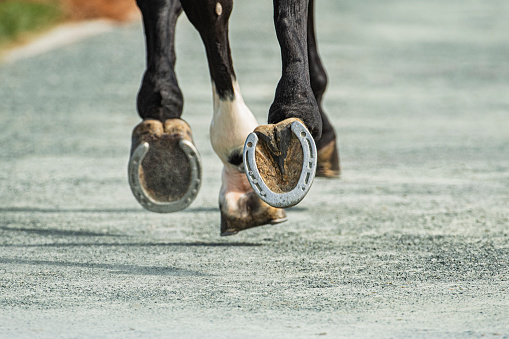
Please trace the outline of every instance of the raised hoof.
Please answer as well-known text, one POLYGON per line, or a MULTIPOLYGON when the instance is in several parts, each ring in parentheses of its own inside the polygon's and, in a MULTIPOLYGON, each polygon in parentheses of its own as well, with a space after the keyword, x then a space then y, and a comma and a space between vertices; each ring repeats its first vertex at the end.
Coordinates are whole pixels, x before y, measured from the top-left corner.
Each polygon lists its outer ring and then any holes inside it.
POLYGON ((336 140, 333 140, 324 146, 318 149, 318 160, 316 173, 316 177, 332 178, 336 178, 340 177, 341 171, 339 156, 336 143, 336 140))
POLYGON ((317 163, 317 155, 316 146, 310 132, 299 119, 291 118, 274 125, 260 125, 247 137, 244 149, 244 164, 248 180, 254 191, 263 201, 272 206, 283 208, 295 205, 303 199, 309 190, 315 175, 317 163))
POLYGON ((233 166, 226 164, 223 170, 222 181, 222 185, 219 197, 219 204, 221 216, 221 236, 234 235, 240 231, 259 226, 269 224, 275 224, 283 222, 287 220, 285 211, 281 209, 272 207, 263 202, 253 191, 244 173, 240 172, 233 166))
POLYGON ((140 204, 148 210, 160 213, 167 213, 179 211, 190 205, 197 195, 201 184, 201 159, 193 143, 190 127, 182 119, 168 119, 163 123, 157 120, 146 120, 137 125, 133 131, 131 155, 129 162, 128 173, 131 190, 140 204))
POLYGON ((239 203, 234 207, 220 204, 221 220, 221 236, 227 236, 234 235, 241 231, 251 228, 264 225, 281 223, 287 221, 287 219, 285 211, 281 209, 272 207, 262 201, 252 192, 245 195, 239 203))

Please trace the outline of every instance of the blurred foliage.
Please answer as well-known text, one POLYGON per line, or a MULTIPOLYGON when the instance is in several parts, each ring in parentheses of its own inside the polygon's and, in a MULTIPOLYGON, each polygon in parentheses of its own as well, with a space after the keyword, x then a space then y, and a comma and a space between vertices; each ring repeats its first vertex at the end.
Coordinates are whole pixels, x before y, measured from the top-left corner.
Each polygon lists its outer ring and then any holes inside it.
POLYGON ((63 14, 57 1, 49 0, 30 1, 18 0, 0 0, 0 45, 15 41, 21 37, 23 33, 34 32, 49 27, 63 18, 63 14))

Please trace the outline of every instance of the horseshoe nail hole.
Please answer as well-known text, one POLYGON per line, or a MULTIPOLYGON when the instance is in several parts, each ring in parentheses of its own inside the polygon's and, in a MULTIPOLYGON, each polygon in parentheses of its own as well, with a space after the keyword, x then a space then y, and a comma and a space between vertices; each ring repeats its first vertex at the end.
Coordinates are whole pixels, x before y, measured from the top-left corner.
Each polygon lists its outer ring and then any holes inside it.
POLYGON ((262 189, 260 185, 259 185, 257 181, 255 182, 253 181, 254 184, 260 193, 261 195, 265 195, 265 194, 262 189))
POLYGON ((248 142, 247 145, 250 149, 253 145, 252 142, 248 142))
POLYGON ((303 185, 301 188, 304 192, 306 188, 307 187, 303 185))
POLYGON ((301 137, 304 137, 302 138, 306 137, 306 133, 305 132, 302 132, 300 133, 301 137))

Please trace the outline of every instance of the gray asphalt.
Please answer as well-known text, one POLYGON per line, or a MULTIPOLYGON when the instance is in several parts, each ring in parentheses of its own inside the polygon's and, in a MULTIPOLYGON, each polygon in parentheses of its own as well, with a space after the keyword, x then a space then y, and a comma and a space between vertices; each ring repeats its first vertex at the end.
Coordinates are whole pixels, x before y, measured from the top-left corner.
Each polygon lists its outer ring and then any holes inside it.
MULTIPOLYGON (((185 18, 178 27, 178 75, 186 100, 184 118, 191 123, 205 167, 202 191, 188 210, 165 216, 144 211, 131 195, 126 176, 131 130, 138 122, 134 101, 145 61, 141 23, 116 27, 114 31, 32 58, 0 66, 0 337, 183 337, 187 338, 344 337, 509 337, 509 21, 507 0, 389 1, 320 0, 317 5, 320 49, 331 80, 324 104, 339 132, 343 170, 342 180, 317 180, 304 202, 288 210, 289 222, 253 229, 228 238, 219 238, 219 212, 217 206, 221 166, 208 141, 208 127, 213 106, 205 55, 198 36, 185 18)), ((230 27, 234 62, 245 100, 263 123, 280 73, 279 51, 272 25, 271 3, 267 1, 237 2, 230 27)))

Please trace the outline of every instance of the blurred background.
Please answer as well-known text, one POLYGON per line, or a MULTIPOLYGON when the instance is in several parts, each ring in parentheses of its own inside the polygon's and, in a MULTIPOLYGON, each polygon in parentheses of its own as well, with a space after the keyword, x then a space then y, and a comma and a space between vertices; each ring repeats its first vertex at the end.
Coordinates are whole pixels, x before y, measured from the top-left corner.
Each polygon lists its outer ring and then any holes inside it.
POLYGON ((130 20, 136 15, 136 8, 135 1, 123 0, 92 0, 88 1, 74 0, 0 0, 0 48, 5 47, 9 44, 25 42, 38 33, 64 21, 74 21, 91 19, 104 18, 122 22, 130 20))

